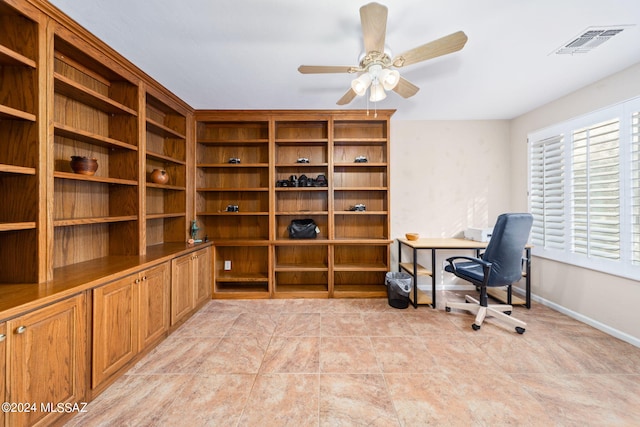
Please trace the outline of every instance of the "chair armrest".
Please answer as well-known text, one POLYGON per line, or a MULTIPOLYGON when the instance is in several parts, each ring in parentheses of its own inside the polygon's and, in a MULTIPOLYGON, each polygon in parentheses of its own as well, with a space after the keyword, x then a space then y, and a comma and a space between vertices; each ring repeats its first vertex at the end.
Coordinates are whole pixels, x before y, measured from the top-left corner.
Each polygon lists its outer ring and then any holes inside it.
POLYGON ((485 277, 487 277, 490 270, 492 266, 492 263, 486 261, 479 258, 470 257, 466 256, 455 256, 446 259, 455 274, 456 268, 455 262, 459 260, 463 260, 471 262, 478 264, 482 266, 485 277))

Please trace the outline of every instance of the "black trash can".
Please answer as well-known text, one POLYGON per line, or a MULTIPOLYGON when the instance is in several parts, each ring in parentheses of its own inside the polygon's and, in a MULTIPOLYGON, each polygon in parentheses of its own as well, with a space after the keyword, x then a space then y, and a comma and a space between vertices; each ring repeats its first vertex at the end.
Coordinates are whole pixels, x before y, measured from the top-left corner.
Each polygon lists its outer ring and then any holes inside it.
POLYGON ((412 288, 412 276, 406 273, 400 272, 387 272, 385 279, 385 283, 387 287, 388 302, 391 307, 401 309, 405 309, 408 307, 410 300, 409 296, 412 288))

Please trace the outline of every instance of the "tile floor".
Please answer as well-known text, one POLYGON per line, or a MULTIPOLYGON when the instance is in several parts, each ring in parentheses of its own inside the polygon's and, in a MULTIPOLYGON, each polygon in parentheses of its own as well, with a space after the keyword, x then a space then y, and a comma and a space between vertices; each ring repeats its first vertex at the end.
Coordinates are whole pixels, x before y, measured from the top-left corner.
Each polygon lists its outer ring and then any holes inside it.
MULTIPOLYGON (((536 303, 531 310, 516 306, 513 315, 529 323, 523 336, 489 318, 478 332, 471 329, 472 315, 459 311, 447 313, 441 308, 420 307, 400 310, 389 307, 385 299, 360 300, 213 300, 90 404, 68 426, 359 426, 414 426, 437 425, 466 426, 640 426, 640 349, 536 303)), ((447 293, 439 298, 462 299, 460 294, 447 293)))

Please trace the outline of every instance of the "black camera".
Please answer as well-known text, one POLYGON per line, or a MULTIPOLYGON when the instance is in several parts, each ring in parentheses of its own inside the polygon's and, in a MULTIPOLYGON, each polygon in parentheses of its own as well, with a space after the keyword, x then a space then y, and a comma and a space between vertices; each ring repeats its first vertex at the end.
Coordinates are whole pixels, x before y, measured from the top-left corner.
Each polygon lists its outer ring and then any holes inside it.
POLYGON ((302 158, 298 158, 296 162, 299 163, 310 163, 309 159, 304 157, 300 157, 302 158))
POLYGON ((228 205, 225 211, 228 212, 239 212, 239 206, 237 205, 228 205))
POLYGON ((356 204, 356 205, 351 207, 350 210, 353 211, 366 211, 366 206, 363 204, 356 204))
POLYGON ((368 161, 367 157, 363 156, 357 156, 354 161, 356 163, 367 163, 368 161))
POLYGON ((233 164, 240 164, 241 162, 240 158, 235 157, 231 157, 230 159, 229 157, 228 163, 233 164))

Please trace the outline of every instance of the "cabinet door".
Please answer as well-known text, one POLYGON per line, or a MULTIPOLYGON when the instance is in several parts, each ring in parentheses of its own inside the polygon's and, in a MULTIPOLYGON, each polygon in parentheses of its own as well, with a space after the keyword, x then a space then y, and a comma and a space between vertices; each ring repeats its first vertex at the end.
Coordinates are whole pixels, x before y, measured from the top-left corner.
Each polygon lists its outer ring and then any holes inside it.
MULTIPOLYGON (((6 401, 13 402, 33 402, 37 405, 50 402, 75 404, 84 401, 87 362, 86 355, 86 303, 85 294, 81 294, 7 322, 8 338, 7 394, 6 401)), ((8 425, 33 425, 38 422, 48 424, 63 414, 43 411, 38 406, 34 412, 22 413, 9 413, 6 420, 8 425)))
POLYGON ((93 352, 92 375, 92 387, 96 387, 130 361, 137 352, 137 334, 138 326, 137 322, 136 283, 138 276, 134 275, 119 280, 93 290, 93 352))
POLYGON ((192 255, 190 254, 172 260, 172 265, 171 316, 171 325, 176 324, 180 319, 194 308, 194 291, 193 280, 192 255))
POLYGON ((170 283, 169 263, 164 263, 140 274, 139 299, 139 349, 142 350, 165 334, 169 327, 170 283))
MULTIPOLYGON (((5 367, 6 359, 6 344, 7 340, 6 331, 6 324, 0 322, 0 402, 6 402, 5 393, 5 379, 6 365, 5 367)), ((0 425, 5 425, 5 416, 3 410, 0 414, 0 425)))
POLYGON ((211 285, 211 251, 209 247, 198 251, 194 254, 194 280, 195 304, 196 306, 202 302, 210 298, 212 290, 211 285))

